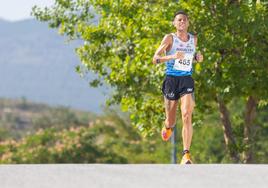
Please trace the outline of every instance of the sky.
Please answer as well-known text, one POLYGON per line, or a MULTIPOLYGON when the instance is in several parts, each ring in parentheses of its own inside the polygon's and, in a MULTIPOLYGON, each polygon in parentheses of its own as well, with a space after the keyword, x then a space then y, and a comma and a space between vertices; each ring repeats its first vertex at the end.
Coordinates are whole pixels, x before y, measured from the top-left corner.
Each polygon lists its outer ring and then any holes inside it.
POLYGON ((49 6, 53 4, 55 0, 0 0, 0 18, 3 19, 10 21, 16 21, 32 18, 30 15, 31 10, 34 5, 37 5, 41 7, 49 6))

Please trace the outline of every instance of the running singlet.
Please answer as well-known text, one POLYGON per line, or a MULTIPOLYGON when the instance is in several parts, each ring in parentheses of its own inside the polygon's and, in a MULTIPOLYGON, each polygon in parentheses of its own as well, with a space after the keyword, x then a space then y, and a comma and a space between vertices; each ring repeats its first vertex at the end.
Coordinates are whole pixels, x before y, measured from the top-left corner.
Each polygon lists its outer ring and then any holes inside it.
POLYGON ((178 50, 180 52, 184 52, 184 59, 182 59, 170 60, 166 62, 166 75, 181 76, 193 75, 192 74, 192 65, 195 52, 194 36, 192 34, 188 33, 189 39, 187 42, 184 42, 179 39, 176 35, 172 33, 173 41, 172 48, 167 53, 167 55, 171 55, 175 54, 178 50))

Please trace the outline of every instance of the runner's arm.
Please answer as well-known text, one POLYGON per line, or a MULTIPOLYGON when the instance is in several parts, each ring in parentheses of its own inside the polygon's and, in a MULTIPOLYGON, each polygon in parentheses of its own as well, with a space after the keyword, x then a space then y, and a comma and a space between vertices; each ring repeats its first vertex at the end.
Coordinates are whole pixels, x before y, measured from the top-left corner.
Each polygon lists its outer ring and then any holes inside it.
MULTIPOLYGON (((195 62, 202 62, 203 60, 203 56, 201 52, 196 52, 194 59, 197 61, 195 62)), ((197 46, 197 37, 195 34, 194 38, 194 42, 196 48, 197 46)))
POLYGON ((156 51, 153 58, 153 63, 156 64, 162 63, 170 60, 179 58, 183 58, 184 54, 185 53, 177 52, 176 54, 170 55, 166 55, 166 50, 167 52, 172 44, 172 41, 173 39, 171 34, 167 35, 166 34, 162 41, 160 45, 156 51), (163 55, 164 53, 164 56, 160 56, 163 55))

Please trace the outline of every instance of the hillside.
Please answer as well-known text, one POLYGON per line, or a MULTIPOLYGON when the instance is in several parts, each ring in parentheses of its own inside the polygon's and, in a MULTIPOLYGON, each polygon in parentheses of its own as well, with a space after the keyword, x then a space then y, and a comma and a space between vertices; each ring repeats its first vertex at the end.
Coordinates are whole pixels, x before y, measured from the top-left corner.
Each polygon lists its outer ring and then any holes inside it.
POLYGON ((39 163, 144 163, 169 162, 169 156, 170 144, 164 143, 158 135, 150 138, 145 138, 139 135, 134 127, 130 123, 127 115, 112 109, 107 110, 101 115, 60 107, 55 108, 42 104, 38 104, 30 102, 24 99, 18 100, 0 100, 0 164, 9 164, 14 163, 18 164, 39 163))
POLYGON ((16 100, 4 99, 0 99, 0 141, 5 139, 10 138, 17 140, 30 134, 34 133, 40 129, 44 129, 48 128, 53 127, 58 130, 79 126, 88 126, 90 122, 94 121, 98 115, 91 113, 72 109, 60 106, 58 107, 52 107, 45 104, 39 103, 35 103, 28 101, 24 98, 16 100))
POLYGON ((23 97, 31 101, 46 103, 54 106, 59 105, 101 113, 101 107, 104 103, 105 97, 105 92, 107 95, 107 88, 102 88, 98 89, 89 87, 88 81, 95 77, 92 73, 87 76, 87 80, 83 79, 75 72, 75 68, 79 63, 79 59, 75 54, 74 49, 78 46, 78 42, 74 43, 66 44, 64 37, 58 35, 56 31, 48 28, 47 24, 41 23, 34 20, 27 20, 16 22, 8 22, 0 19, 0 78, 1 82, 0 87, 0 97, 16 99, 23 97))

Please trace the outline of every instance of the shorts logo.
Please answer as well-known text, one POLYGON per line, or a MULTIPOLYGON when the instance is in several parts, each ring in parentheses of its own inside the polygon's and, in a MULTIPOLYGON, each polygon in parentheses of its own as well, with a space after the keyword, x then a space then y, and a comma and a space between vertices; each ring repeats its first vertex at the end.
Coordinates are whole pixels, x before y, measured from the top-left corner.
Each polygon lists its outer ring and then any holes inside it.
POLYGON ((193 88, 187 88, 187 92, 192 92, 193 90, 193 88))
POLYGON ((172 98, 173 96, 174 98, 174 93, 172 92, 170 93, 168 93, 167 96, 172 98))

